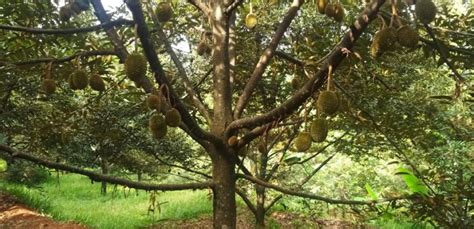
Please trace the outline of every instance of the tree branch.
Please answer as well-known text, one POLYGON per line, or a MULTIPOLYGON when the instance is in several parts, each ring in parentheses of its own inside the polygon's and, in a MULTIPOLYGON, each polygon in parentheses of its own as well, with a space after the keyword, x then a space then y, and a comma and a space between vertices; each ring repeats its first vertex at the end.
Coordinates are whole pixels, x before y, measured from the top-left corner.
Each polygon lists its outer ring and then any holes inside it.
POLYGON ((346 49, 350 50, 371 21, 376 18, 379 9, 386 0, 375 0, 370 3, 364 11, 351 26, 349 31, 345 34, 342 40, 330 53, 326 62, 317 73, 306 82, 304 86, 300 89, 291 97, 279 106, 264 114, 253 117, 244 118, 233 121, 228 127, 227 131, 233 131, 240 128, 249 128, 262 125, 279 119, 283 119, 287 117, 302 105, 312 93, 320 88, 326 80, 329 65, 332 65, 333 69, 335 70, 345 56, 341 50, 346 49))
POLYGON ((352 200, 338 199, 333 199, 313 194, 295 191, 275 185, 258 179, 254 177, 242 174, 237 174, 237 177, 246 179, 247 180, 259 185, 278 191, 288 195, 297 196, 310 199, 319 200, 327 203, 336 204, 359 205, 372 205, 377 203, 381 203, 388 202, 396 200, 408 199, 410 197, 396 197, 384 199, 365 201, 352 200))
MULTIPOLYGON (((307 176, 305 177, 307 178, 303 179, 297 187, 298 189, 302 187, 304 185, 317 173, 335 156, 337 152, 335 153, 329 157, 324 161, 307 176)), ((278 196, 274 198, 266 208, 265 206, 265 212, 267 212, 277 201, 283 197, 282 193, 278 196)))
POLYGON ((298 11, 304 2, 304 0, 294 0, 275 33, 270 43, 261 56, 258 63, 255 67, 253 72, 244 89, 243 92, 239 98, 234 111, 234 119, 240 118, 243 110, 249 101, 252 94, 258 82, 261 78, 266 69, 275 53, 275 51, 283 36, 285 32, 289 27, 292 21, 296 16, 298 11))
POLYGON ((256 209, 254 205, 244 192, 241 189, 237 188, 236 187, 236 192, 242 199, 249 209, 255 216, 256 214, 256 209))
POLYGON ((115 55, 119 54, 116 51, 112 50, 95 50, 91 51, 87 51, 79 52, 70 56, 58 58, 43 58, 27 60, 23 61, 13 62, 4 62, 0 61, 0 66, 5 65, 15 65, 17 66, 28 65, 46 63, 52 63, 54 64, 61 63, 73 60, 78 57, 102 56, 109 55, 115 55))
POLYGON ((436 48, 440 55, 441 60, 445 63, 447 64, 448 68, 452 71, 454 75, 454 79, 459 83, 465 82, 465 79, 459 74, 457 70, 452 63, 448 59, 445 52, 441 50, 441 46, 440 46, 439 42, 430 26, 427 24, 423 23, 423 25, 427 31, 430 37, 432 38, 436 48))
POLYGON ((36 164, 55 169, 67 171, 78 174, 84 175, 95 181, 104 181, 112 184, 116 184, 126 186, 132 188, 144 190, 150 190, 173 191, 177 190, 198 189, 203 189, 212 188, 213 184, 212 182, 193 183, 181 184, 155 184, 139 182, 131 181, 126 179, 110 176, 108 176, 94 172, 86 170, 73 166, 48 161, 25 153, 19 152, 13 149, 8 146, 0 144, 0 151, 6 152, 10 157, 14 158, 18 158, 32 162, 36 164))
POLYGON ((129 20, 123 19, 122 18, 116 20, 103 23, 95 26, 80 28, 73 28, 61 29, 57 28, 55 29, 33 28, 18 26, 5 25, 1 24, 0 26, 0 30, 5 30, 21 32, 36 34, 60 35, 67 35, 81 33, 85 33, 99 30, 104 29, 108 29, 115 26, 127 25, 130 26, 134 24, 134 22, 129 20))
POLYGON ((150 36, 145 20, 143 12, 140 1, 136 0, 127 0, 126 3, 133 16, 134 20, 137 24, 137 33, 142 45, 143 50, 147 59, 150 64, 151 69, 154 75, 156 82, 167 87, 170 97, 170 103, 180 112, 183 122, 194 135, 199 138, 219 144, 223 144, 219 139, 209 133, 202 130, 189 113, 184 105, 180 100, 176 93, 171 86, 167 79, 159 59, 158 58, 152 43, 151 44, 150 36))
POLYGON ((189 3, 193 5, 198 9, 202 11, 204 14, 209 15, 210 13, 211 12, 209 7, 201 0, 188 0, 189 3))
MULTIPOLYGON (((191 82, 188 77, 185 69, 182 63, 174 51, 156 15, 152 12, 151 17, 155 25, 158 36, 160 41, 162 41, 165 48, 178 70, 180 76, 183 82, 185 88, 189 96, 191 96, 192 100, 194 104, 198 109, 201 114, 210 124, 211 122, 211 118, 208 110, 201 101, 194 90, 191 82)), ((151 7, 147 8, 150 12, 151 7)), ((149 4, 146 5, 149 6, 149 4)))
POLYGON ((229 14, 233 12, 231 11, 233 11, 240 5, 245 1, 243 0, 234 0, 226 9, 226 13, 229 14))
MULTIPOLYGON (((104 28, 106 31, 106 33, 109 38, 110 39, 119 58, 121 63, 125 62, 126 57, 127 59, 128 53, 122 41, 113 27, 109 27, 111 28, 104 28)), ((102 24, 109 23, 110 21, 110 17, 106 12, 100 0, 89 0, 92 5, 94 9, 96 17, 97 17, 102 24)), ((148 84, 144 84, 144 88, 148 84)))

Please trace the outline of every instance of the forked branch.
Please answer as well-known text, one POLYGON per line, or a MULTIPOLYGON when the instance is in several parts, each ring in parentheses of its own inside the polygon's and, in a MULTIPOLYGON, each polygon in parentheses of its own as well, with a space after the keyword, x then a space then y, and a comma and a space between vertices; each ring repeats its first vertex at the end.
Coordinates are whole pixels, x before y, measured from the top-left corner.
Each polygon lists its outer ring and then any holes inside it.
POLYGON ((285 188, 266 182, 254 177, 242 174, 238 174, 238 178, 243 178, 254 183, 265 187, 270 188, 288 195, 297 196, 310 199, 318 200, 329 203, 334 204, 360 205, 372 205, 377 203, 381 203, 388 202, 396 200, 408 199, 411 197, 396 197, 384 199, 365 201, 353 200, 337 199, 333 199, 313 194, 310 193, 300 192, 285 188))
POLYGON ((4 62, 0 61, 0 66, 3 65, 15 65, 20 66, 25 65, 29 65, 45 63, 51 63, 55 64, 64 62, 71 61, 78 57, 102 56, 111 55, 117 55, 117 52, 113 50, 95 50, 91 51, 87 51, 79 52, 70 56, 63 57, 59 58, 41 58, 28 60, 13 62, 4 62))
POLYGON ((289 9, 287 13, 280 24, 267 48, 265 49, 253 71, 253 72, 244 88, 243 92, 240 96, 235 108, 234 113, 234 119, 240 118, 240 117, 245 107, 249 101, 252 94, 258 82, 261 78, 266 68, 269 64, 275 53, 277 47, 294 18, 296 17, 297 13, 304 2, 304 0, 294 0, 289 9))
POLYGON ((373 0, 366 8, 363 12, 350 27, 350 31, 347 32, 340 43, 330 52, 325 63, 317 73, 307 81, 303 87, 297 91, 294 95, 277 107, 264 114, 253 117, 244 118, 233 121, 228 127, 226 131, 233 131, 240 128, 250 128, 266 124, 278 120, 282 120, 287 117, 300 107, 310 96, 315 91, 319 89, 325 83, 327 76, 327 72, 330 64, 335 70, 345 56, 343 49, 351 50, 355 43, 372 20, 376 18, 380 7, 385 3, 385 0, 373 0))
POLYGON ((34 34, 61 35, 66 35, 82 33, 86 33, 96 31, 103 29, 113 28, 112 27, 125 25, 130 26, 134 24, 134 22, 130 20, 122 19, 118 19, 116 20, 107 22, 94 26, 87 27, 81 28, 52 29, 36 28, 32 28, 19 26, 5 25, 0 25, 0 30, 5 30, 21 32, 29 33, 34 34))

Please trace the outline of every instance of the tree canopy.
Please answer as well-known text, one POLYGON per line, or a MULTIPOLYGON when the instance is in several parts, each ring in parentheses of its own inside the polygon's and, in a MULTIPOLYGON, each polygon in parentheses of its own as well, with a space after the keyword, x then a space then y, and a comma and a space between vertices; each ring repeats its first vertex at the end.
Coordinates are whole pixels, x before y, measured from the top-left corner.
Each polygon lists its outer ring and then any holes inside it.
POLYGON ((428 217, 436 225, 458 227, 472 225, 472 142, 474 138, 473 109, 474 17, 472 4, 461 1, 451 5, 451 1, 413 0, 266 1, 219 0, 157 1, 127 0, 121 5, 106 10, 100 0, 72 0, 0 4, 0 75, 0 155, 7 160, 22 159, 44 166, 86 175, 92 179, 147 190, 213 189, 214 228, 236 228, 236 194, 242 197, 262 227, 264 214, 285 194, 336 204, 366 207, 381 203, 406 204, 415 217, 428 217), (368 184, 364 189, 350 191, 349 196, 323 196, 304 186, 315 183, 311 178, 338 154, 369 165, 374 158, 399 165, 396 172, 406 183, 408 192, 378 195, 368 184), (150 183, 108 175, 108 171, 94 172, 89 169, 104 167, 104 160, 120 171, 152 175, 172 173, 170 167, 192 174, 192 183, 150 183), (370 195, 364 199, 351 198, 362 192, 370 195), (252 199, 252 188, 256 191, 255 204, 252 199))

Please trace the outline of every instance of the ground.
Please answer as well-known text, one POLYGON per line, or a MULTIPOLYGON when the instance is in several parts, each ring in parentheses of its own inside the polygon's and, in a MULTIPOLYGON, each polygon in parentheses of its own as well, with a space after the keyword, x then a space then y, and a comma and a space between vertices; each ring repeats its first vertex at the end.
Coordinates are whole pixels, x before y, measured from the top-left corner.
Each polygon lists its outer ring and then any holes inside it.
POLYGON ((12 196, 2 192, 0 192, 0 229, 14 228, 17 229, 43 228, 54 229, 83 229, 87 228, 79 224, 73 223, 59 223, 54 221, 50 218, 42 215, 38 213, 34 210, 20 203, 17 199, 12 196))
MULTIPOLYGON (((16 198, 4 192, 0 192, 0 229, 8 229, 12 228, 19 229, 41 228, 64 229, 86 229, 86 227, 76 223, 59 223, 46 216, 42 215, 34 210, 24 205, 16 198)), ((357 225, 342 221, 326 220, 313 220, 293 214, 278 212, 272 214, 271 218, 274 219, 274 223, 269 222, 269 227, 274 228, 272 225, 280 225, 275 228, 300 228, 298 225, 310 226, 312 228, 337 229, 348 228, 374 228, 370 227, 357 225)), ((205 229, 213 227, 210 217, 200 217, 196 219, 160 222, 154 226, 149 227, 155 229, 173 228, 190 229, 205 229)), ((245 229, 255 227, 253 226, 250 213, 245 212, 238 215, 238 228, 245 229)))

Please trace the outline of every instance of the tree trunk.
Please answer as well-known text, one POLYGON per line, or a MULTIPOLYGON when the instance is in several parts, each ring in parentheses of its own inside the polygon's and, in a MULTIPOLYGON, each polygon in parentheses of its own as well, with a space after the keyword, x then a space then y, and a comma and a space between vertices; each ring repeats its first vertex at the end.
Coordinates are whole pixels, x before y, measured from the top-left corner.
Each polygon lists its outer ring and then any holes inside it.
POLYGON ((256 228, 265 228, 265 187, 264 187, 257 185, 256 188, 256 196, 257 200, 256 207, 256 216, 255 214, 256 222, 256 228))
MULTIPOLYGON (((101 158, 101 166, 102 174, 107 175, 109 172, 109 165, 107 160, 103 158, 101 158)), ((101 183, 101 193, 102 195, 106 195, 107 191, 107 182, 103 181, 101 183)))
POLYGON ((231 162, 222 155, 218 154, 212 157, 213 173, 213 180, 215 183, 213 190, 213 213, 214 211, 213 220, 215 229, 231 229, 236 228, 236 204, 235 195, 236 185, 235 168, 235 164, 231 162))

